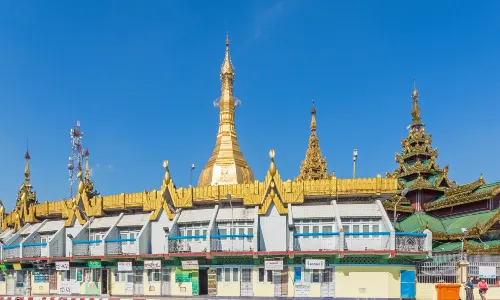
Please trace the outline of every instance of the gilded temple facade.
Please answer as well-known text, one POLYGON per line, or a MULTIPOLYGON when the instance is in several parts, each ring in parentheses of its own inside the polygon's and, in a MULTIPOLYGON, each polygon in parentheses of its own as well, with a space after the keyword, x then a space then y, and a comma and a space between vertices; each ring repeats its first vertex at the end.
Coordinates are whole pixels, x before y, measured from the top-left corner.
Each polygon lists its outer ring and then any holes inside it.
POLYGON ((388 173, 387 178, 394 178, 398 180, 398 193, 384 201, 384 206, 392 220, 396 220, 396 230, 403 232, 421 232, 426 229, 433 232, 433 252, 435 259, 460 260, 467 256, 469 261, 485 261, 496 262, 500 261, 500 182, 487 184, 482 175, 476 181, 459 186, 448 178, 448 166, 442 168, 437 164, 438 150, 432 146, 432 135, 425 132, 425 126, 421 119, 421 114, 418 91, 415 86, 412 96, 413 102, 411 114, 412 122, 409 127, 409 135, 401 141, 402 152, 396 155, 396 161, 399 165, 394 173, 388 173))
POLYGON ((39 202, 31 182, 30 155, 26 153, 25 179, 19 190, 15 207, 9 214, 1 204, 0 295, 18 295, 141 296, 191 296, 206 295, 224 297, 306 297, 348 299, 386 299, 415 298, 416 262, 431 258, 438 242, 445 246, 461 237, 455 231, 468 221, 451 208, 461 205, 475 205, 477 217, 468 234, 467 251, 476 247, 475 239, 481 237, 495 249, 495 244, 486 238, 498 224, 498 213, 493 207, 498 191, 497 185, 487 185, 483 180, 459 187, 447 178, 447 167, 442 169, 436 164, 437 152, 421 121, 417 90, 413 95, 412 123, 409 135, 403 142, 403 152, 396 157, 400 165, 395 173, 371 178, 337 178, 334 173, 328 174, 326 161, 319 147, 314 104, 311 112, 310 135, 305 157, 297 177, 293 180, 282 178, 279 172, 279 157, 272 149, 268 154, 269 167, 262 182, 256 180, 239 147, 235 127, 235 108, 238 101, 233 95, 234 70, 227 40, 224 61, 221 68, 221 96, 218 101, 220 119, 215 148, 207 164, 201 173, 197 187, 177 187, 167 161, 163 162, 164 176, 158 182, 158 190, 116 195, 100 195, 90 176, 88 152, 85 157, 85 169, 78 173, 79 182, 77 195, 74 199, 39 202), (398 218, 395 227, 391 219, 395 206, 398 218))

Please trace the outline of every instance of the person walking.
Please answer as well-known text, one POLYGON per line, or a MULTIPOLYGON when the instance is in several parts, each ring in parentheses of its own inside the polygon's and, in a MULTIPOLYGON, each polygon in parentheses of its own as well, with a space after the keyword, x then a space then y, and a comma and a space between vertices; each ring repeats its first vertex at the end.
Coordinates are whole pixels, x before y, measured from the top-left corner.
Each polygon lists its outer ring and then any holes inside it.
POLYGON ((479 292, 480 296, 482 300, 486 300, 486 293, 488 289, 488 284, 487 284, 485 279, 483 277, 478 284, 479 292))
POLYGON ((465 287, 466 295, 466 300, 474 300, 473 291, 474 286, 473 283, 473 276, 469 276, 464 286, 465 287))

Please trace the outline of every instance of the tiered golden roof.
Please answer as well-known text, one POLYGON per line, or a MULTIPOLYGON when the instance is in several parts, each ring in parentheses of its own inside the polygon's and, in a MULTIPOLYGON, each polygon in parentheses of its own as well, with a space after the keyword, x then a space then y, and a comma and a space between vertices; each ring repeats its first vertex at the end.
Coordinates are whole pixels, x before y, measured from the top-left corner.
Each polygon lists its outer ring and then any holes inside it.
POLYGON ((317 131, 316 118, 316 110, 314 106, 314 100, 313 100, 311 112, 311 122, 310 129, 311 131, 305 158, 302 162, 300 169, 300 173, 296 180, 311 180, 328 179, 327 166, 326 158, 322 156, 321 150, 319 146, 319 139, 316 132, 317 131))
POLYGON ((219 114, 220 118, 219 127, 215 147, 209 160, 199 177, 198 186, 222 185, 227 184, 250 183, 254 181, 253 173, 249 166, 245 160, 239 146, 235 129, 235 125, 234 121, 235 117, 236 99, 233 94, 234 70, 230 57, 229 48, 230 41, 227 36, 226 41, 226 48, 224 61, 221 68, 220 79, 222 83, 221 96, 218 102, 220 110, 219 114))

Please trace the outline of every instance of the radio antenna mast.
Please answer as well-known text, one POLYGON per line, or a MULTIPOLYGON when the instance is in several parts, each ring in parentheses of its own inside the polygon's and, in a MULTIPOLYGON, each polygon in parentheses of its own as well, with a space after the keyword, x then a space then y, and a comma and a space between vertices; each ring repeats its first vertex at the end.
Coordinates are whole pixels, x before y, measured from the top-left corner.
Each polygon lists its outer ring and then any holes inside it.
POLYGON ((70 133, 72 148, 72 152, 69 158, 68 168, 69 172, 70 194, 70 199, 72 199, 76 196, 76 192, 78 184, 78 172, 82 171, 83 163, 83 155, 84 157, 82 141, 83 134, 80 127, 80 122, 77 120, 74 126, 70 131, 70 133))

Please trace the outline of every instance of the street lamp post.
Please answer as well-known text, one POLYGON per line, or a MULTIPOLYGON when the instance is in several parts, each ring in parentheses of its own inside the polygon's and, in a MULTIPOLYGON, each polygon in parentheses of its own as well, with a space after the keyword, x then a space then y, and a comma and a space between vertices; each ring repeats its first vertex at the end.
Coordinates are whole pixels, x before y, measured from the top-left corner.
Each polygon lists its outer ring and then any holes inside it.
POLYGON ((395 203, 394 208, 393 224, 394 230, 396 230, 396 226, 397 210, 397 206, 400 201, 405 197, 409 190, 410 189, 407 188, 403 189, 399 198, 397 202, 395 203))
POLYGON ((353 148, 353 178, 356 178, 356 163, 358 154, 358 150, 357 148, 353 148))
POLYGON ((464 261, 464 241, 468 233, 468 232, 467 228, 461 228, 462 233, 464 234, 462 238, 461 239, 461 261, 464 261))

